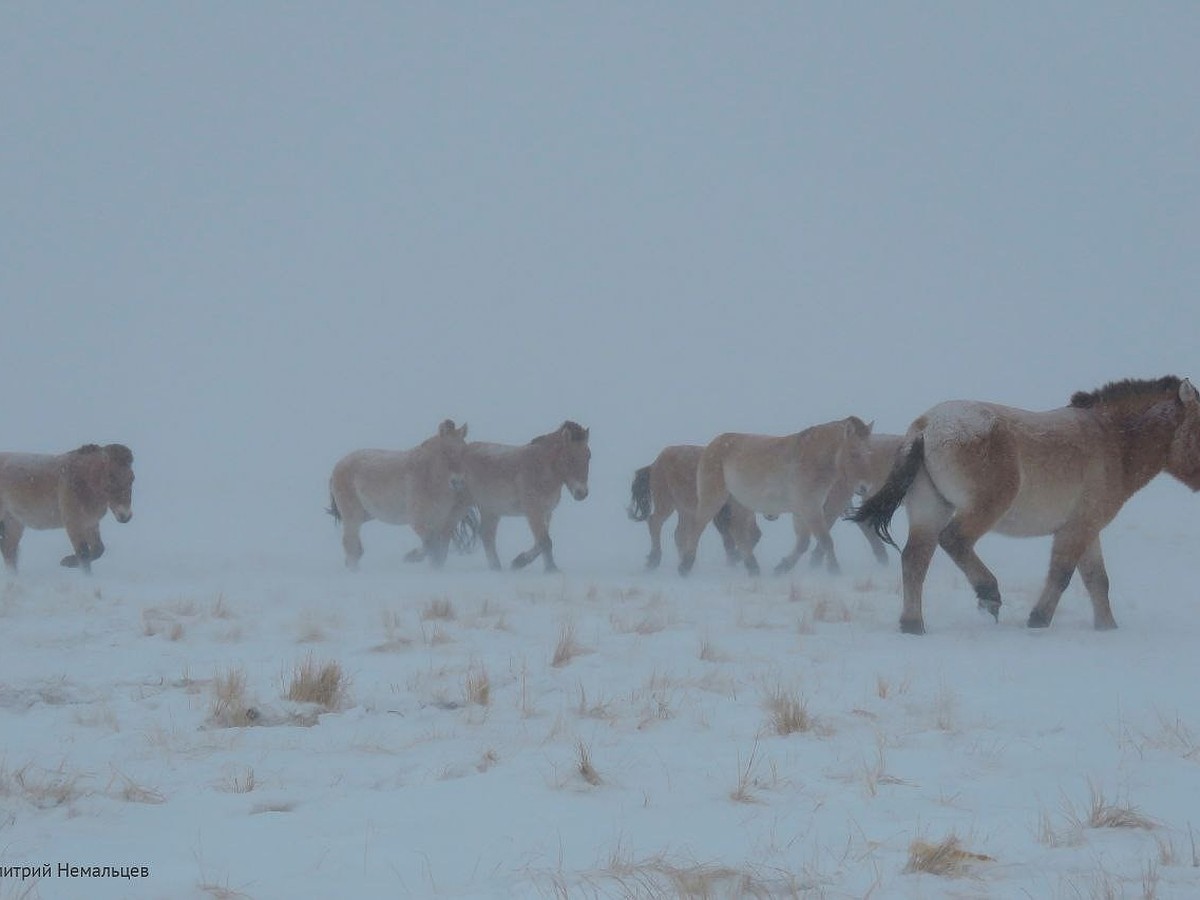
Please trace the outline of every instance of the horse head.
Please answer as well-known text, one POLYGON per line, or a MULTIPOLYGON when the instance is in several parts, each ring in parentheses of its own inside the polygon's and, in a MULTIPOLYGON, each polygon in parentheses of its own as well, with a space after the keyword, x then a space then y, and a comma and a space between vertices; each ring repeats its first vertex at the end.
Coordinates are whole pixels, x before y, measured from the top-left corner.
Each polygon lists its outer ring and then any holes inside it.
POLYGON ((1200 394, 1187 378, 1179 383, 1177 395, 1178 403, 1181 409, 1179 421, 1171 441, 1166 466, 1167 471, 1194 491, 1200 491, 1200 394))
POLYGON ((856 416, 851 416, 844 420, 843 472, 854 484, 856 493, 864 490, 871 477, 871 453, 870 438, 874 422, 866 423, 856 416))
POLYGON ((446 461, 449 472, 449 483, 452 490, 456 492, 464 490, 466 485, 465 466, 465 454, 468 426, 466 422, 460 427, 456 427, 453 419, 446 419, 439 425, 437 437, 438 444, 446 461))
POLYGON ((131 499, 134 476, 132 469, 133 456, 129 448, 121 444, 109 444, 102 449, 105 460, 105 493, 108 506, 119 523, 127 523, 132 517, 131 499))
POLYGON ((565 421, 554 435, 560 445, 557 457, 557 467, 563 481, 575 500, 582 501, 588 496, 588 481, 591 453, 588 444, 590 430, 572 421, 565 421))

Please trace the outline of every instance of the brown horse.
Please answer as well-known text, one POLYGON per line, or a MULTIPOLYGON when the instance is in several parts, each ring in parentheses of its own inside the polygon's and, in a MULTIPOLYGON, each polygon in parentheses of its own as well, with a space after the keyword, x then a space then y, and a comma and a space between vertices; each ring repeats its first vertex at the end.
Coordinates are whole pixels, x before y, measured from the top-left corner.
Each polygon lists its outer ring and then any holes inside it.
MULTIPOLYGON (((777 575, 793 568, 814 535, 824 549, 827 566, 832 573, 839 570, 825 514, 825 505, 833 488, 844 478, 854 485, 865 477, 871 426, 854 416, 815 426, 783 437, 729 433, 718 436, 702 451, 697 474, 698 499, 695 525, 685 534, 679 572, 686 575, 693 566, 700 532, 731 496, 745 507, 771 518, 791 512, 796 535, 795 549, 776 566, 777 575)), ((739 546, 749 571, 756 574, 759 568, 751 547, 739 546)))
POLYGON ((939 544, 968 578, 981 606, 998 619, 1001 602, 997 579, 974 552, 976 541, 989 530, 1012 536, 1053 536, 1049 572, 1039 599, 1028 618, 1028 627, 1047 627, 1076 568, 1092 602, 1096 630, 1115 628, 1099 534, 1126 502, 1158 473, 1165 471, 1195 491, 1200 489, 1200 396, 1189 381, 1170 376, 1154 380, 1127 380, 1073 395, 1068 406, 1043 413, 975 401, 952 401, 937 405, 913 422, 889 480, 851 516, 870 525, 890 544, 889 521, 902 501, 906 504, 910 530, 902 555, 904 599, 900 623, 903 633, 923 634, 922 588, 933 553, 939 544))
MULTIPOLYGON (((697 497, 696 474, 703 447, 694 445, 672 445, 663 449, 652 464, 636 471, 631 487, 631 503, 627 511, 633 521, 647 521, 651 542, 651 550, 646 562, 647 569, 657 568, 661 560, 661 530, 666 520, 678 510, 679 517, 675 531, 676 544, 682 554, 682 538, 695 524, 697 497)), ((734 565, 742 561, 742 554, 738 547, 739 535, 743 544, 753 548, 761 536, 754 513, 731 499, 715 516, 713 522, 723 541, 729 565, 734 565)))
POLYGON ((65 528, 74 552, 61 560, 62 565, 91 571, 91 562, 100 557, 105 549, 99 533, 99 522, 110 509, 118 522, 127 523, 132 517, 131 498, 133 479, 131 450, 120 444, 99 445, 89 444, 61 455, 0 453, 0 549, 9 571, 16 573, 19 543, 25 528, 42 529, 65 528))
MULTIPOLYGON (((826 524, 831 528, 837 520, 847 514, 853 496, 866 497, 875 492, 887 479, 904 438, 900 435, 871 433, 868 443, 867 469, 864 477, 857 481, 844 476, 830 492, 825 504, 826 524)), ((858 526, 868 542, 877 561, 881 564, 887 564, 888 558, 885 544, 867 522, 858 522, 858 526)), ((812 568, 818 568, 824 561, 824 548, 819 544, 815 547, 811 561, 812 568)))
POLYGON ((495 547, 499 518, 506 516, 524 516, 534 536, 534 546, 513 559, 512 568, 522 568, 542 555, 546 572, 557 571, 549 531, 550 520, 565 485, 575 499, 581 501, 587 497, 590 460, 589 430, 572 421, 567 421, 554 431, 534 438, 529 443, 517 446, 474 441, 467 446, 464 458, 467 492, 479 512, 480 532, 489 564, 494 570, 502 567, 495 547))
POLYGON ((428 555, 435 567, 444 562, 454 530, 462 518, 467 424, 459 428, 449 418, 439 425, 438 433, 413 449, 399 451, 372 449, 352 451, 335 465, 330 480, 331 506, 327 511, 342 524, 346 566, 355 570, 363 553, 360 531, 363 524, 373 519, 396 525, 410 525, 422 541, 421 556, 428 555))

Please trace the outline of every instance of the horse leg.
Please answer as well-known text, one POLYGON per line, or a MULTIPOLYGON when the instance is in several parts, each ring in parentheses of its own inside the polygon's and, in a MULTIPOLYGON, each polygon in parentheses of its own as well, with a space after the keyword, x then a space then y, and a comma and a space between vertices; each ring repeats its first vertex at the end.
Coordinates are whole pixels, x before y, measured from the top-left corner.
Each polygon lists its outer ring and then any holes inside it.
POLYGON ((860 522, 855 524, 857 524, 870 546, 879 565, 888 565, 889 559, 886 546, 867 522, 860 522))
POLYGON ((1094 629, 1099 630, 1111 630, 1117 627, 1109 602, 1109 581, 1102 553, 1099 535, 1087 547, 1080 558, 1078 569, 1093 605, 1094 617, 1094 629))
MULTIPOLYGON (((1050 625, 1062 594, 1068 586, 1077 566, 1089 570, 1084 582, 1091 594, 1092 588, 1100 588, 1099 578, 1103 575, 1105 604, 1109 627, 1115 627, 1107 600, 1107 576, 1100 551, 1098 537, 1094 533, 1084 534, 1067 526, 1055 533, 1052 543, 1050 564, 1047 578, 1037 604, 1030 613, 1027 624, 1030 628, 1044 628, 1050 625), (1089 556, 1087 552, 1094 543, 1095 553, 1089 556)), ((1100 610, 1093 596, 1094 614, 1100 628, 1100 610)))
POLYGON ((362 522, 344 516, 342 542, 345 555, 345 566, 352 570, 357 570, 363 553, 363 546, 360 534, 362 522))
POLYGON ((925 634, 922 607, 923 586, 932 557, 938 545, 938 536, 954 511, 940 496, 923 470, 918 474, 905 499, 909 520, 908 538, 901 554, 903 590, 903 605, 900 621, 902 634, 925 634))
POLYGON ((735 514, 728 503, 716 515, 713 520, 714 526, 721 537, 726 555, 727 563, 732 567, 742 562, 742 554, 737 545, 737 536, 735 532, 736 525, 735 514))
POLYGON ((793 551, 782 559, 773 570, 776 575, 786 574, 792 570, 810 543, 810 529, 800 514, 793 514, 793 523, 796 540, 793 551))
POLYGON ((88 526, 81 526, 75 523, 70 523, 65 527, 75 553, 63 557, 60 561, 61 566, 73 568, 79 567, 86 574, 91 574, 91 562, 101 556, 105 549, 99 535, 98 523, 88 526))
POLYGON ((512 562, 512 568, 517 569, 523 568, 533 561, 540 555, 545 554, 545 572, 557 572, 552 553, 552 543, 548 532, 550 516, 539 511, 527 513, 527 519, 534 538, 534 544, 530 549, 519 554, 512 562))
MULTIPOLYGON (((695 512, 680 536, 680 561, 678 570, 681 575, 689 574, 694 565, 699 539, 704 529, 730 497, 724 476, 723 463, 719 449, 711 445, 702 454, 697 470, 697 502, 695 512)), ((747 559, 747 566, 751 566, 751 560, 747 559)), ((752 563, 757 568, 757 561, 752 563)))
POLYGON ((499 520, 499 516, 493 513, 480 511, 480 534, 489 566, 493 570, 501 571, 502 565, 499 559, 496 547, 496 539, 499 520))
POLYGON ((674 539, 677 551, 681 560, 686 552, 687 540, 695 528, 695 514, 680 510, 674 532, 674 539))
POLYGON ((18 553, 19 545, 24 529, 24 525, 14 518, 6 517, 0 520, 0 547, 6 567, 11 574, 16 575, 18 566, 18 553))
MULTIPOLYGON (((651 544, 651 549, 646 560, 646 569, 651 570, 657 568, 660 563, 662 554, 661 545, 661 532, 665 521, 673 511, 669 509, 665 511, 656 503, 654 509, 647 520, 651 544)), ((678 526, 676 532, 678 538, 678 526)))
POLYGON ((420 547, 410 551, 404 556, 403 561, 407 563, 415 563, 423 561, 426 556, 426 551, 424 547, 420 547))

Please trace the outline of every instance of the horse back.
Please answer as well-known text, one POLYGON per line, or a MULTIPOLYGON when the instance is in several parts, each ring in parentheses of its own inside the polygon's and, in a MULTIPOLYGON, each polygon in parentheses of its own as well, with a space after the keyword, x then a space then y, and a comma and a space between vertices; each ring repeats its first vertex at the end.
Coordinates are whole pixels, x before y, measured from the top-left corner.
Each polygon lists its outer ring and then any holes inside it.
POLYGON ((981 497, 997 492, 1014 497, 995 530, 1012 535, 1051 534, 1088 505, 1106 506, 1111 485, 1119 482, 1120 458, 1095 417, 1082 410, 1064 408, 1041 412, 973 401, 952 401, 936 406, 924 415, 924 466, 938 492, 955 508, 969 507, 981 497))
POLYGON ((63 473, 63 457, 54 455, 15 453, 2 453, 0 457, 0 518, 10 517, 33 529, 50 529, 63 527, 63 515, 60 490, 63 473))

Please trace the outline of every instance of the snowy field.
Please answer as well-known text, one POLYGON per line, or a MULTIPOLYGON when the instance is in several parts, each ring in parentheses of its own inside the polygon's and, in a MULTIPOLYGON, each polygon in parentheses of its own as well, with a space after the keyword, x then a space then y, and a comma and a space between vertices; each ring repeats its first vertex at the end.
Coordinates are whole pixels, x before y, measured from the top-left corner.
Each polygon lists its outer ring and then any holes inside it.
MULTIPOLYGON (((7 582, 0 600, 0 734, 0 864, 52 869, 49 877, 2 879, 0 897, 772 897, 1191 897, 1200 894, 1200 705, 1196 698, 1200 620, 1189 557, 1194 497, 1163 478, 1138 497, 1105 535, 1119 631, 1095 634, 1083 589, 1072 584, 1049 631, 1022 627, 1041 580, 1048 542, 985 539, 981 551, 999 572, 1006 603, 999 625, 977 612, 971 590, 944 556, 937 557, 927 591, 925 638, 897 633, 899 561, 880 569, 852 526, 835 529, 846 573, 836 578, 800 567, 794 577, 752 579, 725 567, 715 535, 706 533, 694 577, 679 580, 670 549, 659 573, 640 573, 645 527, 622 520, 615 496, 562 506, 556 541, 565 575, 487 571, 482 555, 452 557, 442 573, 400 561, 414 541, 410 531, 369 525, 362 572, 343 572, 335 529, 315 518, 309 559, 232 558, 222 563, 138 559, 134 528, 104 522, 110 549, 91 580, 56 568, 62 533, 28 534, 22 575, 7 582), (147 867, 147 878, 59 877, 57 865, 147 867), (608 539, 587 541, 583 510, 591 503, 608 539), (307 685, 313 700, 287 697, 307 685)), ((763 562, 787 550, 790 525, 764 523, 763 562)), ((523 523, 504 520, 499 541, 506 558, 527 544, 523 523)))

